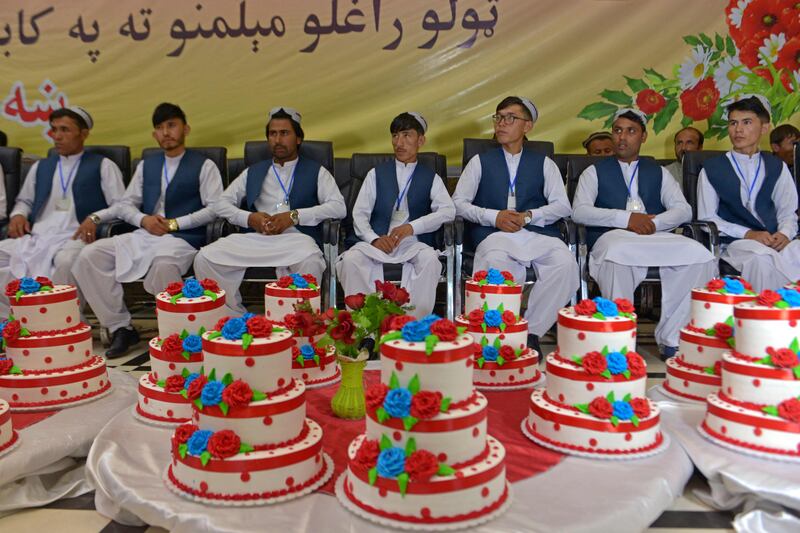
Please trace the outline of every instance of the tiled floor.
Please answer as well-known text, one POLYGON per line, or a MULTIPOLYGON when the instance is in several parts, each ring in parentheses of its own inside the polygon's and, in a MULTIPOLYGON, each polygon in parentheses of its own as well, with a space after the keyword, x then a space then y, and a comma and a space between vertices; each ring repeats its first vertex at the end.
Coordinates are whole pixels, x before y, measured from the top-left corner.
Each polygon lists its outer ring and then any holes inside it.
MULTIPOLYGON (((108 520, 95 512, 93 492, 76 498, 58 501, 44 508, 22 511, 0 519, 0 532, 51 530, 56 523, 59 533, 88 533, 92 532, 115 533, 159 533, 165 531, 159 528, 124 526, 108 520)), ((731 521, 735 513, 716 511, 700 502, 693 494, 693 490, 705 487, 705 481, 697 471, 681 496, 647 530, 652 533, 698 533, 707 532, 720 533, 732 530, 731 521)), ((129 355, 109 362, 109 365, 126 371, 137 377, 149 371, 149 357, 147 353, 147 340, 157 334, 155 321, 150 310, 144 309, 134 314, 134 322, 144 340, 129 355)), ((636 350, 646 358, 648 369, 648 388, 661 382, 664 378, 665 366, 658 356, 652 333, 654 324, 650 321, 641 320, 636 350)), ((542 342, 542 350, 546 353, 553 347, 554 339, 547 335, 542 342)), ((104 350, 97 341, 95 350, 101 354, 104 350)))

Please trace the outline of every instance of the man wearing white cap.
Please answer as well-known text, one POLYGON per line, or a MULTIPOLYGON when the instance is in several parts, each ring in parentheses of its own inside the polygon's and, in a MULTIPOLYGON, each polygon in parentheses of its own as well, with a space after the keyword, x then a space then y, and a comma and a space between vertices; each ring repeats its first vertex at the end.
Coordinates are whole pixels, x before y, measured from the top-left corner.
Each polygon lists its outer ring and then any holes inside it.
POLYGON ((455 207, 440 176, 417 160, 418 151, 424 145, 427 122, 419 113, 405 112, 394 118, 389 127, 395 159, 381 164, 369 171, 362 185, 353 209, 354 232, 360 241, 342 255, 336 267, 345 295, 374 292, 376 280, 383 281, 383 263, 399 263, 403 264, 401 286, 409 291, 414 316, 421 317, 430 314, 434 308, 436 288, 441 271, 440 255, 433 247, 433 234, 445 223, 455 218, 455 207))
POLYGON ((202 153, 185 147, 185 138, 191 132, 183 110, 174 104, 162 103, 157 106, 152 116, 153 136, 163 151, 146 157, 139 163, 124 196, 114 207, 117 216, 140 230, 98 241, 83 249, 72 268, 73 274, 102 327, 108 328, 113 340, 105 356, 112 358, 124 355, 140 338, 131 326, 131 316, 124 304, 122 284, 144 278, 144 290, 154 295, 162 291, 170 282, 179 280, 192 264, 196 252, 206 241, 206 225, 217 217, 210 206, 223 192, 221 175, 216 165, 202 153))
POLYGON ((500 102, 493 117, 495 137, 501 147, 475 156, 468 162, 461 175, 453 198, 458 215, 467 221, 465 229, 465 248, 475 250, 473 271, 495 268, 510 271, 519 284, 525 281, 527 267, 535 268, 537 280, 530 293, 525 317, 528 322, 530 347, 539 351, 539 337, 546 333, 555 322, 558 310, 574 295, 579 285, 579 277, 576 259, 559 237, 559 230, 554 223, 570 214, 570 205, 558 167, 549 157, 522 148, 525 135, 531 131, 538 117, 538 111, 530 100, 510 95, 500 102))
POLYGON ((647 137, 646 127, 647 117, 639 110, 625 108, 616 113, 612 127, 616 156, 605 159, 587 168, 580 177, 573 204, 573 221, 587 226, 587 239, 590 250, 589 273, 597 281, 603 297, 633 299, 635 289, 646 277, 649 266, 659 266, 662 288, 661 317, 655 331, 656 342, 661 346, 663 358, 674 355, 678 345, 679 331, 689 320, 691 289, 702 285, 715 274, 715 257, 696 241, 669 231, 691 219, 691 209, 673 176, 653 160, 639 158, 640 147, 647 137))
MULTIPOLYGON (((70 270, 77 255, 86 244, 95 241, 97 224, 114 219, 111 205, 124 194, 124 186, 120 169, 110 160, 98 154, 84 151, 84 143, 93 125, 90 115, 82 108, 74 106, 53 111, 50 116, 50 134, 54 141, 57 153, 33 164, 25 180, 10 216, 8 232, 9 239, 0 242, 0 288, 4 287, 12 278, 26 276, 47 276, 55 283, 76 284, 70 270)), ((0 317, 8 314, 8 298, 0 295, 0 317)))
POLYGON ((735 268, 759 291, 766 289, 774 290, 800 277, 800 243, 794 239, 798 230, 797 211, 798 199, 794 181, 785 163, 770 153, 759 151, 760 139, 769 132, 771 107, 762 95, 746 95, 727 106, 728 130, 733 148, 725 154, 705 161, 698 182, 698 219, 714 222, 719 230, 723 248, 721 258, 735 268))
POLYGON ((298 150, 304 138, 300 113, 289 107, 276 107, 270 111, 266 128, 267 139, 274 159, 259 162, 249 167, 231 183, 214 207, 217 214, 247 232, 231 235, 201 249, 194 261, 195 274, 200 278, 207 277, 216 279, 229 296, 225 303, 232 314, 241 314, 245 312, 238 289, 247 267, 276 266, 279 277, 291 273, 308 273, 320 280, 325 269, 321 224, 325 219, 342 219, 346 213, 345 203, 333 177, 318 161, 298 155, 298 150))

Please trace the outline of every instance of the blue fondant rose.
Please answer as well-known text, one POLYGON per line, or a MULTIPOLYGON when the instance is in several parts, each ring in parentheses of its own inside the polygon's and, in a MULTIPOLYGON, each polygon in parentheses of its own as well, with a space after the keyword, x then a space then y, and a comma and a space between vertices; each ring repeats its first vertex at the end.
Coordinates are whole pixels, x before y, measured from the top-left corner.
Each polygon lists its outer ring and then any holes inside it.
POLYGON ((383 406, 387 413, 393 417, 402 418, 409 415, 412 398, 412 395, 408 389, 401 388, 389 390, 384 400, 383 406))
POLYGON ((301 345, 300 352, 304 359, 308 360, 313 359, 315 355, 315 351, 313 347, 308 344, 306 344, 302 346, 301 345))
POLYGON ((502 323, 502 315, 499 311, 495 310, 490 310, 485 312, 484 317, 484 321, 488 327, 499 327, 502 323))
POLYGON ((505 279, 501 272, 497 269, 489 268, 486 279, 489 284, 493 284, 498 285, 504 284, 505 279))
POLYGON ((232 318, 227 321, 223 327, 221 333, 224 338, 230 340, 240 340, 247 331, 246 321, 242 318, 232 318))
POLYGON ((430 325, 422 321, 413 321, 415 322, 410 322, 404 325, 401 331, 403 340, 410 342, 422 342, 430 333, 430 325))
POLYGON ((201 395, 201 401, 203 405, 208 406, 218 405, 222 400, 222 395, 225 385, 219 381, 209 381, 204 385, 201 395))
POLYGON ((607 367, 610 373, 615 375, 624 373, 628 368, 626 356, 619 352, 609 352, 606 357, 607 363, 607 367))
POLYGON ((7 320, 0 322, 0 336, 1 336, 8 322, 7 320))
POLYGON ((800 292, 792 289, 778 289, 777 291, 781 296, 784 301, 791 307, 800 307, 800 292))
POLYGON ((202 351, 202 340, 200 336, 196 335, 188 335, 183 341, 182 345, 184 350, 190 353, 196 353, 202 351))
POLYGON ((199 430, 194 432, 187 442, 187 447, 189 454, 197 456, 201 455, 207 448, 208 441, 213 434, 213 432, 208 430, 199 430))
POLYGON ((745 291, 744 286, 740 280, 733 278, 729 277, 725 277, 724 280, 725 284, 724 288, 728 293, 735 294, 741 294, 745 291))
POLYGON ((418 320, 428 326, 428 327, 436 321, 441 319, 441 317, 435 314, 430 314, 423 317, 422 318, 418 320))
POLYGON ((188 278, 184 283, 182 292, 184 297, 189 298, 196 298, 202 296, 204 292, 204 290, 199 281, 194 278, 188 278))
POLYGON ((634 414, 633 409, 629 402, 623 401, 615 401, 612 405, 613 411, 613 415, 622 420, 629 420, 634 414))
POLYGON ((489 362, 493 362, 497 360, 499 353, 495 347, 487 345, 482 348, 482 355, 485 361, 489 362))
POLYGON ((404 472, 406 459, 404 450, 393 447, 391 448, 387 448, 381 451, 378 457, 377 464, 377 472, 381 477, 390 478, 394 478, 404 472))
POLYGON ((23 277, 20 281, 20 285, 19 289, 26 294, 29 294, 38 292, 42 285, 34 279, 29 277, 23 277))
POLYGON ((243 314, 241 318, 246 321, 247 321, 251 318, 255 317, 257 315, 248 311, 247 313, 243 314))
POLYGON ((601 297, 597 297, 592 300, 596 303, 597 311, 606 317, 614 317, 618 316, 618 309, 616 303, 610 300, 601 297))
POLYGON ((307 280, 304 278, 299 274, 292 274, 291 277, 293 278, 293 282, 296 288, 301 289, 308 288, 309 285, 307 280))
POLYGON ((186 377, 184 381, 184 389, 188 389, 190 385, 193 381, 199 377, 199 373, 192 373, 187 376, 186 377))

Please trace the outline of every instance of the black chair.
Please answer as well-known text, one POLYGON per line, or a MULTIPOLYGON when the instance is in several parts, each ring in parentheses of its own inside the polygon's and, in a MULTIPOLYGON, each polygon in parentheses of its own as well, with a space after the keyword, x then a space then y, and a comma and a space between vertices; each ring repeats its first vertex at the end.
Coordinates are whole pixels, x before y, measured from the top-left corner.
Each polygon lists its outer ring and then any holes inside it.
POLYGON ((666 159, 656 159, 656 161, 660 167, 661 165, 662 167, 667 166, 675 162, 677 160, 669 158, 668 158, 666 159))
POLYGON ((10 147, 0 147, 0 167, 3 169, 6 200, 4 219, 0 224, 0 238, 4 238, 7 234, 7 228, 10 214, 12 210, 21 186, 22 181, 25 177, 22 173, 22 149, 10 147))
MULTIPOLYGON (((108 158, 118 166, 122 174, 124 184, 126 188, 130 181, 132 175, 131 166, 131 154, 129 146, 115 145, 88 145, 83 147, 86 152, 99 154, 108 158)), ((47 153, 48 157, 57 154, 56 148, 50 148, 47 153)))
MULTIPOLYGON (((223 188, 227 187, 229 183, 228 165, 227 158, 227 148, 223 147, 191 147, 189 148, 204 155, 213 162, 215 163, 219 170, 222 178, 223 188)), ((158 153, 162 152, 162 148, 153 147, 145 148, 142 152, 142 159, 158 153)))
POLYGON ((555 162, 558 167, 562 177, 566 185, 567 173, 567 165, 570 154, 554 154, 551 159, 555 162))
MULTIPOLYGON (((457 217, 454 225, 455 233, 455 245, 454 304, 456 313, 463 313, 463 289, 464 283, 472 274, 475 250, 469 249, 465 245, 465 222, 462 217, 457 217)), ((464 165, 477 154, 499 147, 498 143, 491 139, 464 139, 463 156, 462 161, 464 165)), ((575 226, 570 219, 563 219, 558 222, 562 240, 573 254, 577 254, 577 242, 575 230, 575 226)), ((554 146, 552 142, 546 141, 524 141, 523 149, 545 155, 551 159, 554 155, 554 146)), ((536 283, 536 274, 534 268, 527 268, 525 284, 536 283)))
POLYGON ((237 178, 246 168, 246 166, 244 162, 244 158, 231 158, 227 160, 228 184, 237 178))
MULTIPOLYGON (((383 162, 394 160, 394 153, 353 153, 351 160, 350 174, 352 181, 347 202, 348 221, 343 221, 339 237, 339 245, 345 248, 357 241, 352 228, 352 211, 362 185, 369 171, 383 162)), ((444 276, 440 277, 440 281, 446 284, 446 300, 447 318, 454 319, 454 270, 453 227, 452 223, 446 223, 436 232, 434 240, 435 246, 438 250, 446 252, 446 255, 439 257, 443 264, 444 276)), ((447 170, 446 156, 433 152, 420 152, 418 156, 418 162, 432 169, 444 180, 447 170)), ((402 279, 402 264, 384 264, 384 280, 398 282, 402 279)), ((335 269, 332 269, 332 286, 337 281, 335 269)), ((338 256, 338 245, 334 251, 334 258, 338 256)))
MULTIPOLYGON (((301 145, 299 151, 300 156, 308 157, 317 161, 330 172, 334 175, 334 163, 333 144, 329 141, 322 141, 304 140, 301 145)), ((247 141, 244 146, 244 158, 245 166, 248 167, 260 161, 271 159, 272 155, 271 149, 266 141, 247 141)))

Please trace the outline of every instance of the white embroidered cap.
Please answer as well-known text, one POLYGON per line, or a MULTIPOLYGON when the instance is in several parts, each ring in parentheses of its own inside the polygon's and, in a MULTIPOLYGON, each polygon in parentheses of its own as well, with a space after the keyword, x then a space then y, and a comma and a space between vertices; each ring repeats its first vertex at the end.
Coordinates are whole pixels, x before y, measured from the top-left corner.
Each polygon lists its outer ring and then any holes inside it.
POLYGON ((93 127, 93 119, 87 111, 81 107, 77 106, 70 106, 65 108, 79 115, 85 121, 90 131, 93 127))
POLYGON ((282 111, 289 115, 296 123, 301 124, 301 115, 296 109, 289 107, 282 106, 278 106, 271 109, 268 116, 268 121, 272 119, 273 115, 281 111, 282 111))
POLYGON ((533 102, 529 99, 524 97, 519 97, 523 104, 529 112, 531 116, 531 121, 536 122, 538 118, 538 111, 536 107, 533 102))
MULTIPOLYGON (((743 100, 747 100, 753 98, 757 99, 762 105, 770 116, 772 116, 772 111, 771 106, 767 98, 760 94, 744 94, 735 98, 734 102, 738 102, 743 100)), ((727 117, 727 111, 726 114, 727 117)))
POLYGON ((426 133, 428 128, 428 124, 426 120, 420 113, 412 111, 407 111, 406 113, 414 117, 423 129, 423 133, 426 133))
POLYGON ((640 110, 633 108, 622 108, 615 113, 613 120, 617 120, 620 116, 626 113, 631 113, 638 117, 643 128, 645 128, 647 123, 648 119, 647 115, 640 110))

